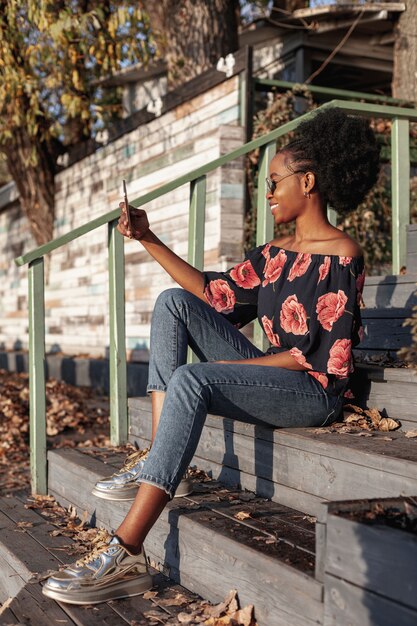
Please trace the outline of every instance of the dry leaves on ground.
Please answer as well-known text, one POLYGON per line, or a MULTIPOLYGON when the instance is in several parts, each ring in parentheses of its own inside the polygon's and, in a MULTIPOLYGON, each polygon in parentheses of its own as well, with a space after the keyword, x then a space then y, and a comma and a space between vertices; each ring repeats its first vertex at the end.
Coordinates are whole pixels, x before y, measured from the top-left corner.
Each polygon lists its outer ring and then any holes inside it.
MULTIPOLYGON (((382 432, 388 432, 396 430, 401 427, 401 421, 391 418, 382 416, 378 409, 374 408, 364 409, 352 404, 346 404, 344 408, 344 417, 342 422, 334 422, 330 427, 319 428, 314 431, 316 434, 320 434, 332 432, 336 432, 342 434, 356 434, 371 437, 373 432, 377 431, 382 432)), ((392 440, 387 437, 386 440, 392 440)))
MULTIPOLYGON (((99 446, 109 445, 108 432, 108 400, 91 389, 77 387, 51 379, 46 386, 48 446, 53 447, 74 447, 80 439, 85 444, 99 446)), ((29 486, 29 391, 27 374, 17 374, 0 370, 0 490, 3 495, 29 486)))

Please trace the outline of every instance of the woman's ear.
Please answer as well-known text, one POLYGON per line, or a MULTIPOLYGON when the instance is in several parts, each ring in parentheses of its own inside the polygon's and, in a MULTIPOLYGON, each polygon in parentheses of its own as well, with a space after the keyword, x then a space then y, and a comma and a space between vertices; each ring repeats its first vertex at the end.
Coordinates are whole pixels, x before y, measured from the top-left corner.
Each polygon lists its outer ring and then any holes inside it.
POLYGON ((304 176, 303 179, 303 191, 305 195, 308 194, 314 190, 315 182, 315 175, 312 171, 307 171, 304 176))

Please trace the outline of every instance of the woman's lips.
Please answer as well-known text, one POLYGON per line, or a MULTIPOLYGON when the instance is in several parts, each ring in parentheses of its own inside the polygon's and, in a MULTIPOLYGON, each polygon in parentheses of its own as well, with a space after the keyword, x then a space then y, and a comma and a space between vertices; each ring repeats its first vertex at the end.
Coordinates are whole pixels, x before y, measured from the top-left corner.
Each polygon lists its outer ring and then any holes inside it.
POLYGON ((277 203, 273 204, 271 204, 270 207, 272 213, 274 213, 274 210, 279 207, 279 204, 277 203))

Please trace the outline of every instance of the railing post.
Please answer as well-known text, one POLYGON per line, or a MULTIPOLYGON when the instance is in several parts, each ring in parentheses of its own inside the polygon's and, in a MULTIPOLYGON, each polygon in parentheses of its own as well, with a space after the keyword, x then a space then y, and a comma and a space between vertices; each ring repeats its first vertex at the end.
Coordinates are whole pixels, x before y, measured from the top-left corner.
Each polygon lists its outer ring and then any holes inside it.
MULTIPOLYGON (((190 182, 189 226, 188 233, 188 254, 187 259, 190 264, 197 269, 203 270, 204 266, 204 244, 205 222, 206 188, 206 176, 204 175, 190 182)), ((198 362, 198 359, 191 349, 192 348, 188 348, 187 359, 188 363, 198 362)))
POLYGON ((109 324, 110 338, 109 357, 110 379, 110 432, 112 445, 121 445, 127 441, 128 433, 127 390, 126 359, 125 306, 124 239, 116 229, 118 220, 114 220, 108 224, 109 270, 109 324))
MULTIPOLYGON (((274 233, 274 223, 270 208, 269 202, 266 198, 266 178, 269 177, 269 165, 276 152, 276 140, 265 145, 261 150, 260 162, 258 172, 257 214, 256 244, 261 245, 273 239, 274 233)), ((254 343, 260 349, 265 351, 268 347, 268 343, 264 333, 259 324, 255 320, 254 331, 254 343)))
POLYGON ((42 256, 29 264, 28 286, 29 290, 29 358, 30 446, 31 488, 33 494, 47 495, 47 466, 46 433, 46 407, 45 384, 45 314, 44 291, 44 260, 42 256))
POLYGON ((406 265, 407 252, 406 248, 407 242, 406 226, 410 223, 410 166, 409 143, 409 123, 408 119, 393 118, 392 123, 391 150, 392 174, 392 269, 394 275, 400 274, 400 268, 406 265))
POLYGON ((204 241, 205 219, 206 189, 206 176, 204 175, 190 182, 189 228, 188 235, 188 262, 199 270, 203 270, 204 264, 204 241))

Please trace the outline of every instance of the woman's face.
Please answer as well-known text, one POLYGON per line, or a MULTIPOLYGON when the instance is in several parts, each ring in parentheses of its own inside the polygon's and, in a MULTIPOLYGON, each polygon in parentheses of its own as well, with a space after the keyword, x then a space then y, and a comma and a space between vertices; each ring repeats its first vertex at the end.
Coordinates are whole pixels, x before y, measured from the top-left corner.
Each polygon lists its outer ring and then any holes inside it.
POLYGON ((303 186, 304 172, 300 172, 296 164, 291 162, 291 155, 285 153, 279 153, 271 160, 269 172, 269 178, 272 183, 273 190, 268 189, 266 197, 270 205, 272 214, 276 224, 292 222, 306 209, 306 199, 303 186))

